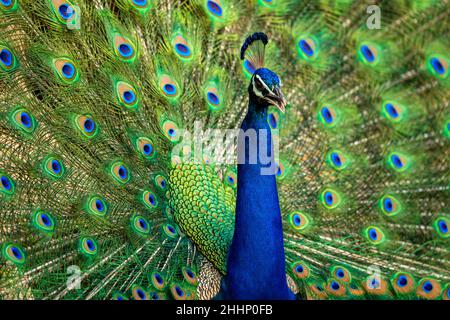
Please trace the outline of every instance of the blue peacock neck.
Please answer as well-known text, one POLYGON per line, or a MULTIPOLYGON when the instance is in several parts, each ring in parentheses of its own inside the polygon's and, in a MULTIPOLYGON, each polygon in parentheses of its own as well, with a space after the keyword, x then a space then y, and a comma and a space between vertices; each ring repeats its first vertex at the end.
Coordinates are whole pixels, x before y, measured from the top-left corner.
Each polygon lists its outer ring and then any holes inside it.
POLYGON ((224 282, 225 292, 224 297, 230 299, 294 299, 294 294, 287 288, 282 223, 275 174, 262 173, 270 164, 261 160, 260 151, 267 152, 273 165, 273 149, 271 132, 267 120, 267 111, 268 105, 261 105, 254 99, 250 98, 247 114, 241 126, 244 133, 251 129, 256 130, 256 140, 247 141, 239 147, 238 156, 243 156, 239 153, 245 152, 245 162, 238 165, 238 178, 235 229, 233 239, 228 256, 227 267, 227 275, 224 282), (257 145, 257 163, 249 163, 249 151, 252 143, 257 145), (266 142, 266 150, 260 149, 260 141, 266 142), (266 135, 261 131, 265 129, 266 135))

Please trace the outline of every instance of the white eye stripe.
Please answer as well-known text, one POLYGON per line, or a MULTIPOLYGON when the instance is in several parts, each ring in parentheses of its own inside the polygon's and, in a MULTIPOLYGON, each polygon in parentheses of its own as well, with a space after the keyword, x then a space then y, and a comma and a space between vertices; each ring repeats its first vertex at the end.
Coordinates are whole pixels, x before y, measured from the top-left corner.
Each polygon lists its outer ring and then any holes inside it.
POLYGON ((262 92, 257 89, 255 83, 254 79, 252 82, 253 91, 255 94, 257 96, 261 98, 263 97, 263 96, 262 92))
POLYGON ((258 79, 269 92, 270 93, 273 95, 274 94, 272 90, 270 89, 269 88, 261 78, 259 75, 254 76, 258 78, 258 79))

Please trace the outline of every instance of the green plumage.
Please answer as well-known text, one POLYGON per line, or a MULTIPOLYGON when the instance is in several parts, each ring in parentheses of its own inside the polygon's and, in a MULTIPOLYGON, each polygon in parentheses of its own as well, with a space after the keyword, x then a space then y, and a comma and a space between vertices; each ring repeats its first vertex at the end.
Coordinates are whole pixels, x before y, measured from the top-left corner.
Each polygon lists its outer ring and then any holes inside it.
POLYGON ((247 109, 247 89, 252 69, 239 58, 239 47, 250 32, 263 31, 269 35, 264 64, 280 76, 288 103, 285 115, 270 107, 267 118, 274 135, 280 138, 277 179, 283 223, 288 284, 301 299, 448 299, 450 277, 449 226, 450 151, 449 64, 449 5, 444 1, 376 1, 381 10, 381 29, 367 29, 367 4, 359 1, 234 1, 32 0, 12 0, 10 5, 0 2, 0 299, 210 299, 217 293, 221 276, 226 275, 226 256, 233 236, 237 176, 235 164, 216 162, 212 153, 225 151, 228 156, 235 154, 236 146, 222 146, 223 150, 208 150, 193 164, 196 142, 188 139, 186 130, 193 134, 197 120, 204 129, 238 129, 247 109))

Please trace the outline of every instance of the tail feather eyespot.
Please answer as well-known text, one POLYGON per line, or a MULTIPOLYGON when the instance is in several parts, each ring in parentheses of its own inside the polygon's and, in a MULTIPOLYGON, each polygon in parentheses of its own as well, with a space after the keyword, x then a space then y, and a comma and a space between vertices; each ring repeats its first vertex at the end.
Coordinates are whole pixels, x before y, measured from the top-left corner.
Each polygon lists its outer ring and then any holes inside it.
POLYGON ((83 136, 87 138, 91 138, 95 137, 98 131, 98 127, 95 121, 90 114, 85 114, 85 115, 81 115, 77 116, 75 120, 77 130, 78 128, 79 132, 81 132, 83 136))
POLYGON ((75 64, 71 59, 67 58, 57 58, 53 60, 53 67, 58 78, 59 79, 65 84, 72 84, 78 81, 79 77, 79 74, 78 69, 75 64))
POLYGON ((34 227, 38 230, 48 235, 48 234, 52 234, 55 229, 55 221, 53 217, 50 213, 43 211, 38 210, 33 213, 31 218, 31 222, 34 227))
POLYGON ((79 241, 79 252, 85 256, 86 257, 91 258, 97 255, 98 253, 98 246, 97 242, 94 238, 90 237, 81 237, 79 241))
POLYGON ((410 293, 414 291, 415 286, 415 282, 412 276, 409 274, 405 272, 397 272, 392 279, 391 282, 395 292, 401 295, 410 293))
POLYGON ((367 42, 363 42, 358 48, 358 56, 360 61, 364 64, 370 66, 375 66, 379 63, 380 59, 380 50, 378 45, 374 43, 367 42))
POLYGON ((118 183, 123 184, 128 183, 131 178, 131 175, 129 170, 126 165, 123 162, 119 161, 115 161, 111 166, 110 172, 115 181, 120 182, 118 183))
POLYGON ((123 106, 128 109, 136 108, 138 105, 139 101, 139 97, 137 92, 135 88, 130 84, 126 82, 122 81, 118 81, 116 84, 116 94, 119 104, 123 106))
POLYGON ((0 45, 0 70, 7 71, 11 71, 15 69, 17 65, 17 61, 16 57, 14 53, 10 48, 6 46, 0 45))
POLYGON ((149 222, 146 218, 141 215, 133 215, 130 220, 131 225, 131 229, 137 234, 144 237, 149 235, 151 231, 151 226, 149 222))
POLYGON ((25 252, 21 246, 17 244, 9 243, 5 243, 2 248, 2 254, 4 258, 13 263, 17 265, 21 265, 25 264, 26 260, 26 256, 25 252))
POLYGON ((383 243, 386 239, 385 235, 381 229, 375 226, 368 226, 364 231, 365 236, 369 242, 375 245, 377 245, 383 243))
POLYGON ((65 172, 65 167, 62 161, 62 160, 59 159, 53 156, 48 156, 48 157, 44 159, 43 165, 44 173, 48 175, 49 177, 57 179, 62 178, 65 172))
POLYGON ((0 170, 0 192, 8 196, 14 194, 15 188, 15 184, 13 180, 5 173, 2 173, 0 170))
POLYGON ((419 283, 416 290, 416 294, 421 298, 428 299, 436 299, 440 296, 442 289, 441 285, 440 284, 437 280, 430 278, 423 278, 419 283))

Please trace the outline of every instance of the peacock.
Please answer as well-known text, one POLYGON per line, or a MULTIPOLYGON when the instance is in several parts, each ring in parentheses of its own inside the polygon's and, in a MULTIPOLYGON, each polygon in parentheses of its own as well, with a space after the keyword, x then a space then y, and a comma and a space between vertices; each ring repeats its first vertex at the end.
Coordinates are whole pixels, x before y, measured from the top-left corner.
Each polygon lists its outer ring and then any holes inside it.
POLYGON ((229 299, 409 299, 450 300, 449 198, 450 190, 450 65, 449 1, 364 0, 4 0, 0 2, 0 299, 188 300, 229 299), (253 163, 251 149, 256 146, 258 155, 253 163))

